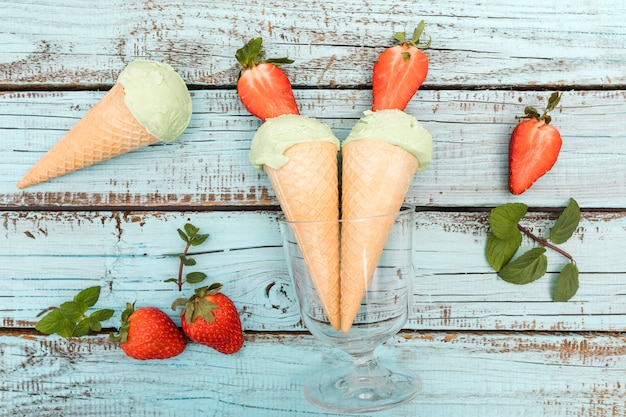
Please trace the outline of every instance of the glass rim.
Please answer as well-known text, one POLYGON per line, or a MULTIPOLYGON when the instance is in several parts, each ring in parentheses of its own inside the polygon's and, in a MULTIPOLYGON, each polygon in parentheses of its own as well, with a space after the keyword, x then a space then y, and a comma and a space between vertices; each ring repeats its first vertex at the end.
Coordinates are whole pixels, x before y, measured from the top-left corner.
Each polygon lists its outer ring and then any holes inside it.
POLYGON ((398 216, 404 214, 415 213, 416 209, 416 205, 405 203, 403 203, 398 211, 389 213, 370 216, 346 219, 341 218, 329 220, 316 220, 294 221, 287 220, 285 217, 284 211, 281 211, 277 221, 284 224, 293 225, 319 224, 327 223, 331 222, 341 224, 341 223, 365 221, 374 219, 378 218, 398 216))

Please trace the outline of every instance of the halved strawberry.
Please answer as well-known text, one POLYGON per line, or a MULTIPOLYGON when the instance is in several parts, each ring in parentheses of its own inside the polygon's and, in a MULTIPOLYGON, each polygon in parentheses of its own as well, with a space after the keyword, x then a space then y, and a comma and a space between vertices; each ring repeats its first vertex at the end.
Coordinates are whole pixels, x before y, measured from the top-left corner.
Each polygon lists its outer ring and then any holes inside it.
POLYGON ((406 40, 406 32, 395 33, 394 37, 400 44, 386 49, 379 56, 378 60, 373 67, 372 89, 373 99, 372 110, 394 109, 403 110, 422 84, 427 76, 429 63, 427 55, 421 50, 430 47, 431 40, 423 44, 419 43, 425 24, 423 19, 415 29, 410 40, 406 40))
POLYGON ((562 145, 561 133, 554 126, 550 125, 551 118, 547 113, 553 110, 558 105, 561 95, 556 91, 550 97, 545 111, 541 116, 534 107, 525 107, 525 116, 517 117, 528 119, 519 123, 512 132, 509 147, 509 189, 512 194, 520 195, 531 187, 533 183, 551 169, 556 162, 562 145))
POLYGON ((254 38, 241 48, 236 51, 235 57, 243 68, 237 83, 237 92, 242 103, 248 111, 263 121, 286 114, 300 114, 297 106, 289 79, 278 66, 294 62, 287 58, 263 59, 264 53, 262 42, 262 38, 254 38))

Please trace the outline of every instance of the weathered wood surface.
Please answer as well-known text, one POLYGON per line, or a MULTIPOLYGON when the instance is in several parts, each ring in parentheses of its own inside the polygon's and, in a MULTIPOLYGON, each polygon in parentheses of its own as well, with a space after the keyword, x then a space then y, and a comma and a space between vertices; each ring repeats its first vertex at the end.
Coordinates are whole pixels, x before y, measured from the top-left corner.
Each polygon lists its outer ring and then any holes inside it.
MULTIPOLYGON (((288 276, 275 212, 68 212, 0 213, 3 233, 10 245, 2 257, 4 278, 0 283, 0 297, 3 301, 0 317, 5 327, 28 328, 33 326, 37 313, 50 306, 58 305, 86 286, 99 285, 103 290, 99 306, 120 311, 127 301, 143 305, 151 304, 167 310, 179 293, 173 284, 162 282, 178 273, 178 259, 167 255, 182 251, 184 243, 175 231, 189 221, 210 234, 209 240, 194 252, 198 265, 188 269, 206 271, 210 278, 226 285, 225 290, 240 308, 246 330, 269 331, 302 330, 293 287, 288 276)), ((550 297, 557 275, 566 259, 549 252, 549 274, 528 286, 513 285, 500 280, 486 262, 484 251, 488 229, 488 212, 457 213, 421 211, 416 214, 414 303, 407 329, 465 330, 623 331, 626 312, 624 285, 626 262, 620 242, 626 241, 626 217, 621 213, 587 212, 584 216, 576 235, 562 247, 574 257, 581 272, 579 293, 568 303, 553 303, 550 297)), ((541 236, 553 224, 554 214, 532 213, 525 224, 541 236)), ((117 326, 118 315, 108 325, 117 326)))
POLYGON ((116 75, 131 59, 147 57, 172 63, 190 84, 207 87, 233 85, 237 76, 237 67, 233 57, 234 51, 251 37, 263 36, 272 56, 289 56, 297 62, 287 71, 296 86, 335 87, 340 86, 366 86, 371 78, 371 65, 382 48, 389 45, 390 36, 397 31, 411 32, 421 18, 427 22, 433 45, 430 51, 431 69, 425 87, 486 87, 511 88, 545 86, 617 88, 626 84, 626 74, 623 69, 626 62, 626 24, 621 18, 626 12, 626 5, 622 0, 550 2, 536 0, 492 2, 424 1, 400 0, 390 4, 387 0, 331 2, 318 0, 298 1, 191 1, 157 1, 129 2, 117 0, 86 7, 83 1, 38 0, 27 2, 2 2, 0 9, 5 19, 0 37, 0 84, 9 89, 35 85, 50 87, 73 85, 86 88, 115 82, 116 75))
MULTIPOLYGON (((0 395, 2 399, 0 415, 29 417, 142 415, 153 416, 290 417, 296 415, 324 416, 337 415, 313 407, 303 399, 302 388, 308 376, 331 364, 347 360, 344 355, 305 335, 282 335, 248 334, 242 351, 232 356, 220 355, 198 345, 190 345, 183 354, 170 360, 145 363, 126 358, 104 338, 98 337, 70 341, 30 336, 0 336, 0 395)), ((626 368, 626 341, 622 335, 600 334, 499 334, 403 332, 376 351, 382 360, 399 363, 418 373, 423 381, 423 393, 409 404, 387 411, 362 415, 375 416, 509 416, 514 417, 567 416, 606 417, 623 416, 626 394, 623 387, 626 368)))
POLYGON ((402 333, 380 349, 380 356, 416 370, 424 379, 424 392, 416 401, 378 416, 619 416, 626 415, 624 329, 625 318, 626 234, 626 4, 622 0, 553 2, 531 0, 526 2, 388 1, 185 1, 103 2, 35 0, 0 4, 0 139, 0 416, 110 416, 124 414, 152 416, 256 416, 331 415, 306 403, 301 386, 312 371, 344 357, 304 333, 286 269, 277 222, 276 198, 264 175, 250 167, 247 154, 251 138, 260 124, 237 100, 235 50, 252 37, 263 36, 269 56, 289 56, 296 61, 286 68, 302 113, 324 120, 342 140, 371 101, 371 67, 378 53, 390 43, 392 32, 412 29, 422 18, 432 39, 429 77, 407 109, 433 134, 436 155, 430 169, 417 175, 406 199, 417 206, 414 262, 418 268, 410 319, 402 333), (241 313, 247 344, 238 354, 226 357, 192 343, 182 355, 169 361, 141 362, 130 360, 102 334, 74 341, 39 335, 33 328, 40 310, 64 301, 89 285, 102 285, 101 307, 114 308, 117 315, 105 325, 114 327, 126 300, 167 308, 178 292, 163 280, 176 274, 177 260, 167 255, 183 249, 175 230, 189 220, 212 234, 196 255, 199 268, 226 285, 241 313), (155 145, 22 191, 16 188, 17 180, 111 87, 126 64, 140 57, 171 63, 191 89, 194 111, 190 127, 176 143, 155 145), (534 209, 524 224, 542 234, 571 197, 584 209, 580 228, 563 247, 574 256, 580 269, 580 291, 567 303, 551 303, 550 294, 563 259, 550 254, 548 276, 525 287, 506 284, 488 267, 484 255, 489 208, 508 201, 523 201, 534 209), (565 140, 557 166, 519 198, 509 194, 506 187, 508 137, 525 106, 543 107, 551 90, 565 93, 553 121, 565 140))
MULTIPOLYGON (((49 207, 84 206, 142 207, 153 206, 240 206, 276 204, 275 196, 265 175, 251 166, 248 159, 249 144, 260 123, 240 105, 235 91, 194 91, 193 103, 195 110, 190 126, 180 139, 169 144, 157 144, 24 190, 17 189, 16 184, 22 176, 104 93, 96 92, 16 92, 0 96, 0 133, 4 139, 0 145, 0 153, 4 155, 0 168, 0 207, 42 206, 49 207)), ((564 144, 556 167, 522 197, 514 198, 508 191, 508 139, 517 122, 514 116, 523 115, 525 106, 532 105, 543 110, 550 92, 453 91, 421 91, 406 110, 419 118, 434 137, 434 160, 429 169, 416 175, 406 201, 421 206, 469 207, 478 206, 492 207, 504 202, 518 200, 533 206, 561 207, 571 197, 576 198, 581 207, 626 208, 626 91, 565 91, 559 111, 553 114, 553 123, 561 129, 564 144)), ((304 90, 297 93, 302 113, 326 121, 339 139, 344 139, 361 114, 371 106, 371 91, 304 90)))

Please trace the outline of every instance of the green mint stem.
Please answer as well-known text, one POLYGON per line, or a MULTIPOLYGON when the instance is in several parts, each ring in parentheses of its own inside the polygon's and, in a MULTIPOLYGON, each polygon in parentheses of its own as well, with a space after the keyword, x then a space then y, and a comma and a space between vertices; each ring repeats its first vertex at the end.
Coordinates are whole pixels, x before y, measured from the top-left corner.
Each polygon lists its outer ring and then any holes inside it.
POLYGON ((517 226, 520 231, 530 238, 538 243, 542 246, 547 247, 555 251, 570 260, 571 263, 575 265, 576 264, 572 256, 568 253, 556 246, 552 244, 545 239, 536 236, 529 230, 518 224, 517 226))
MULTIPOLYGON (((183 291, 182 290, 183 284, 183 271, 184 265, 182 260, 181 259, 179 266, 178 278, 178 282, 177 283, 179 292, 183 291)), ((182 254, 184 258, 185 256, 186 258, 189 248, 191 247, 191 243, 189 242, 188 242, 182 254)))

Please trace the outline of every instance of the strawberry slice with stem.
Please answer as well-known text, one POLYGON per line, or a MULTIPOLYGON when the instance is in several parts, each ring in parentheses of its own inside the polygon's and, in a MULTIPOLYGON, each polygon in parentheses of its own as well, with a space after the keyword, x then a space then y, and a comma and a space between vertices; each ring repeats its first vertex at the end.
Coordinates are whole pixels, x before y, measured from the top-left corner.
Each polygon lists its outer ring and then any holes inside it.
POLYGON ((422 50, 430 47, 432 41, 431 37, 426 43, 421 44, 420 40, 425 26, 423 19, 414 30, 411 39, 407 40, 405 32, 398 32, 393 37, 399 44, 384 50, 379 56, 373 67, 372 90, 373 98, 372 111, 387 109, 393 109, 404 110, 411 99, 423 83, 427 75, 429 63, 428 57, 422 50))
POLYGON ((294 97, 291 84, 287 76, 278 66, 293 63, 293 60, 286 57, 280 58, 264 58, 265 53, 262 42, 262 38, 253 38, 241 48, 236 51, 235 57, 243 69, 240 74, 237 84, 237 90, 240 100, 249 112, 263 121, 286 114, 300 114, 294 97))
POLYGON ((509 147, 509 189, 512 194, 520 195, 532 186, 534 182, 551 170, 557 160, 562 144, 562 140, 559 130, 550 124, 552 118, 548 113, 554 110, 560 101, 561 95, 558 91, 551 94, 545 111, 541 115, 534 107, 526 106, 525 111, 525 116, 517 116, 518 119, 525 119, 516 126, 511 135, 509 147))

